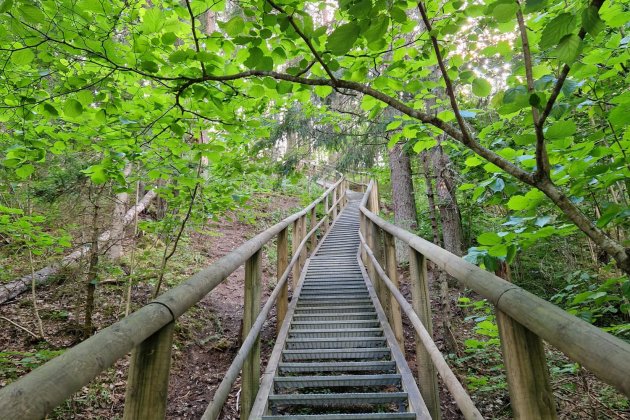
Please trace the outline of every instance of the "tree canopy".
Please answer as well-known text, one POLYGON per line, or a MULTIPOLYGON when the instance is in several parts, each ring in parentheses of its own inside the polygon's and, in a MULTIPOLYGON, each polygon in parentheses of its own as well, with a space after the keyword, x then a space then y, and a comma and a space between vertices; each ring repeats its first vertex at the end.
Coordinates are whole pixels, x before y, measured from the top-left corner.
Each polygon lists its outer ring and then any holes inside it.
MULTIPOLYGON (((628 38, 624 32, 630 17, 627 2, 618 0, 569 1, 533 0, 387 2, 380 0, 341 0, 337 3, 309 1, 199 1, 3 0, 0 4, 0 89, 3 99, 0 121, 5 153, 3 164, 12 179, 28 179, 49 156, 80 152, 87 158, 82 170, 96 185, 109 181, 125 186, 124 167, 137 162, 151 181, 176 176, 189 187, 195 183, 197 162, 203 158, 217 168, 251 153, 251 145, 271 135, 278 115, 300 102, 305 112, 327 113, 331 97, 347 95, 368 118, 374 118, 389 106, 398 111, 386 121, 392 145, 403 140, 416 152, 432 148, 441 135, 450 151, 463 157, 467 170, 479 181, 461 186, 472 191, 471 200, 494 200, 512 213, 511 231, 489 233, 479 240, 497 256, 508 257, 514 245, 529 239, 522 232, 538 237, 579 229, 629 273, 630 262, 625 235, 614 235, 613 227, 627 228, 628 214, 629 145, 628 38), (535 212, 543 201, 552 202, 556 210, 542 215, 535 212)), ((349 117, 328 114, 326 123, 339 133, 349 117)))

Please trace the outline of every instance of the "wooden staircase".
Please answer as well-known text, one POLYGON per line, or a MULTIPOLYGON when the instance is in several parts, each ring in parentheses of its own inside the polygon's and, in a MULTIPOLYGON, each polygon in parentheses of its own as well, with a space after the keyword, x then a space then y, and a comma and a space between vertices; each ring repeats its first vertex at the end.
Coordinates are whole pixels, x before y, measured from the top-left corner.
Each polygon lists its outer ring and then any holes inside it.
POLYGON ((419 419, 430 418, 417 386, 364 270, 358 261, 359 239, 359 194, 349 194, 350 201, 305 266, 288 312, 262 380, 261 386, 249 418, 254 419, 277 420, 319 419, 326 420, 349 419, 419 419))

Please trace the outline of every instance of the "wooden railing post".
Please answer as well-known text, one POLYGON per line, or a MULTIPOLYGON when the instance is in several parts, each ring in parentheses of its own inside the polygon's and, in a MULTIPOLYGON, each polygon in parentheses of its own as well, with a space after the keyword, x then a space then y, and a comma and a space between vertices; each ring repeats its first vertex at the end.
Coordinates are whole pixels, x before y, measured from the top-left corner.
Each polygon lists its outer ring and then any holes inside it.
MULTIPOLYGON (((328 193, 325 197, 324 214, 327 215, 328 215, 329 207, 329 195, 328 193)), ((324 232, 327 232, 330 222, 330 218, 327 218, 322 227, 324 232)))
MULTIPOLYGON (((301 222, 300 226, 301 228, 300 243, 305 237, 306 239, 307 231, 307 215, 303 215, 301 218, 301 222)), ((305 245, 300 253, 299 263, 300 269, 304 266, 306 259, 308 254, 306 245, 305 245)), ((299 247, 299 242, 298 245, 299 247)))
MULTIPOLYGON (((496 318, 501 344, 511 402, 514 418, 521 419, 553 419, 557 418, 553 389, 550 384, 547 364, 542 340, 538 336, 497 308, 496 313, 496 318)), ((511 280, 509 268, 506 263, 502 263, 497 275, 509 281, 511 280)))
POLYGON ((337 211, 338 206, 336 202, 338 198, 338 186, 333 189, 332 205, 333 207, 333 212, 332 217, 333 215, 332 221, 336 220, 338 209, 337 211))
MULTIPOLYGON (((372 222, 370 223, 371 231, 371 243, 369 243, 369 247, 371 248, 376 259, 381 266, 385 268, 383 248, 382 245, 383 241, 381 228, 372 222)), ((376 269, 373 266, 375 287, 377 295, 385 313, 387 314, 389 320, 389 291, 377 273, 376 269)))
MULTIPOLYGON (((414 311, 419 317, 428 333, 433 336, 432 324, 431 301, 430 303, 426 258, 410 246, 408 247, 409 255, 410 283, 412 296, 412 304, 414 311)), ((424 400, 432 419, 440 420, 441 416, 437 371, 428 352, 422 343, 418 335, 415 333, 416 361, 419 387, 424 400)))
MULTIPOLYGON (((279 281, 288 265, 288 228, 284 228, 277 236, 277 265, 276 272, 278 281, 279 281)), ((288 309, 288 284, 286 281, 278 296, 276 305, 277 309, 277 333, 279 333, 288 309)))
POLYGON ((174 327, 175 323, 171 322, 145 340, 132 351, 130 363, 123 418, 127 420, 144 419, 165 419, 168 387, 174 327))
MULTIPOLYGON (((243 317, 242 340, 246 338, 254 323, 260 311, 260 305, 262 293, 262 252, 259 250, 246 261, 245 266, 245 284, 243 317)), ((252 407, 258 392, 260 375, 260 340, 259 337, 256 343, 247 357, 244 363, 242 371, 242 386, 240 399, 241 419, 248 419, 252 407)))
MULTIPOLYGON (((292 233, 292 256, 294 256, 299 245, 302 239, 300 237, 302 231, 300 225, 302 219, 298 218, 293 222, 292 233)), ((301 269, 299 265, 299 260, 292 266, 292 287, 294 291, 296 289, 300 274, 301 269)))
MULTIPOLYGON (((384 247, 385 272, 397 289, 399 289, 399 282, 397 270, 395 239, 389 232, 383 231, 384 247)), ((388 313, 393 331, 403 356, 405 352, 404 337, 401 312, 399 304, 391 293, 387 293, 389 298, 388 313)))
MULTIPOLYGON (((312 230, 317 224, 316 206, 312 206, 314 207, 311 209, 310 220, 311 220, 310 225, 310 229, 312 230)), ((311 236, 310 241, 311 245, 311 249, 309 250, 313 251, 315 248, 317 244, 317 235, 315 231, 311 236)))

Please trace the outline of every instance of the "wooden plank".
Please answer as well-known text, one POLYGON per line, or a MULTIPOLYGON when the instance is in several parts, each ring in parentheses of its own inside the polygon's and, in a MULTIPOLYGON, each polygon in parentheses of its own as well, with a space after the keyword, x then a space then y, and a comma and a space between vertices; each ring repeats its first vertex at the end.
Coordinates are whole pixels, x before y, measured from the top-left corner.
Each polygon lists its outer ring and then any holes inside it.
MULTIPOLYGON (((510 396, 511 405, 515 418, 522 419, 552 419, 557 418, 553 390, 550 383, 549 376, 543 344, 541 339, 502 311, 497 309, 495 314, 498 327, 510 396)), ((509 268, 506 263, 502 263, 501 269, 496 273, 506 280, 511 280, 509 268)))
MULTIPOLYGON (((433 336, 431 303, 429 296, 429 290, 426 258, 414 249, 408 246, 410 277, 410 283, 412 298, 412 306, 414 311, 418 316, 430 336, 433 336)), ((417 332, 415 336, 416 356, 417 374, 420 390, 433 419, 439 420, 441 417, 441 413, 437 371, 429 354, 423 345, 417 332)))
POLYGON ((336 186, 333 190, 332 195, 333 199, 332 197, 333 204, 332 202, 333 210, 333 217, 332 219, 333 221, 337 219, 338 211, 337 206, 338 206, 337 202, 338 198, 338 186, 336 186))
MULTIPOLYGON (((278 282, 281 278, 288 265, 288 228, 284 228, 277 236, 277 258, 276 271, 278 282)), ((288 285, 286 282, 282 287, 276 303, 277 307, 277 334, 279 332, 288 308, 288 285)))
MULTIPOLYGON (((245 264, 245 291, 243 317, 242 339, 245 340, 257 317, 260 311, 260 306, 262 291, 261 283, 262 281, 262 253, 259 249, 245 264)), ((240 399, 240 407, 241 419, 247 419, 252 407, 259 388, 260 368, 260 339, 258 338, 252 350, 246 359, 242 371, 242 383, 240 399)))
MULTIPOLYGON (((397 265, 395 243, 394 236, 387 232, 383 232, 384 246, 384 256, 386 271, 387 275, 395 286, 399 289, 399 280, 397 270, 397 265)), ((403 328, 400 307, 395 299, 390 293, 388 298, 388 313, 393 331, 402 353, 405 354, 405 348, 403 328)))
MULTIPOLYGON (((303 215, 301 219, 301 225, 300 223, 301 230, 301 234, 300 239, 303 240, 307 235, 307 215, 303 215)), ((303 267, 305 263, 308 253, 307 248, 305 245, 300 252, 300 254, 299 267, 303 267)))
POLYGON ((165 419, 166 409, 174 327, 175 323, 171 322, 165 326, 144 341, 132 351, 125 401, 124 414, 123 418, 127 420, 154 419, 165 419))

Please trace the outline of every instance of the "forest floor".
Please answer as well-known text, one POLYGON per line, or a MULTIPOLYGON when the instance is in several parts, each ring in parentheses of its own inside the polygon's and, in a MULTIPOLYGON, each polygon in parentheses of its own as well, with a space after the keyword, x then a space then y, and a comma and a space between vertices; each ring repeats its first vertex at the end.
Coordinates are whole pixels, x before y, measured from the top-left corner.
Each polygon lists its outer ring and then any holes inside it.
MULTIPOLYGON (((210 294, 178 320, 174 343, 167 419, 195 419, 200 418, 239 348, 243 302, 243 285, 244 271, 242 267, 233 273, 210 294)), ((7 320, 36 332, 31 294, 26 294, 0 307, 0 322, 6 323, 0 330, 0 387, 80 341, 83 295, 75 292, 85 287, 76 271, 64 274, 65 280, 37 290, 37 302, 47 341, 41 342, 7 320)), ((462 383, 466 384, 480 410, 487 418, 504 419, 512 417, 500 356, 500 350, 490 331, 488 336, 479 335, 476 324, 487 309, 484 304, 462 304, 462 297, 474 302, 476 298, 468 293, 451 288, 448 297, 451 309, 452 331, 458 346, 447 359, 462 383), (483 344, 471 347, 463 344, 475 340, 483 344)), ((218 222, 209 222, 202 231, 189 234, 173 262, 169 274, 170 283, 174 285, 231 251, 243 242, 289 214, 300 206, 297 197, 266 195, 254 199, 247 217, 230 215, 218 222)), ((593 418, 630 419, 630 410, 627 400, 558 353, 549 349, 551 377, 559 409, 559 417, 565 419, 586 419, 593 418)), ((58 408, 50 418, 59 419, 114 419, 122 417, 129 357, 122 359, 58 408)), ((118 267, 106 267, 106 273, 97 289, 97 310, 94 317, 96 326, 100 329, 124 317, 126 281, 125 272, 118 267)), ((147 239, 144 246, 139 246, 138 259, 145 268, 137 271, 141 281, 133 287, 132 309, 136 309, 150 301, 153 289, 149 280, 153 272, 150 264, 157 253, 156 246, 147 239)), ((263 301, 268 297, 275 283, 275 249, 272 244, 263 251, 263 301)), ((435 341, 441 350, 446 350, 446 335, 443 326, 436 282, 432 281, 431 289, 435 341)), ((272 311, 261 337, 263 367, 274 344, 276 311, 272 311)), ((222 414, 223 420, 239 418, 238 403, 240 380, 236 381, 222 414)), ((462 418, 445 387, 440 384, 443 418, 447 420, 462 418)), ((405 320, 406 355, 411 367, 415 372, 415 348, 411 325, 405 320)), ((400 270, 401 288, 409 298, 408 273, 404 268, 400 270)))

